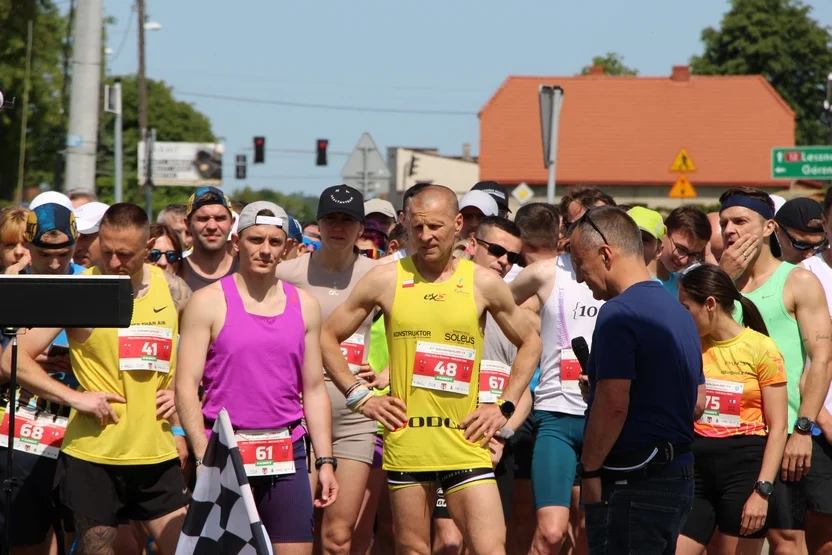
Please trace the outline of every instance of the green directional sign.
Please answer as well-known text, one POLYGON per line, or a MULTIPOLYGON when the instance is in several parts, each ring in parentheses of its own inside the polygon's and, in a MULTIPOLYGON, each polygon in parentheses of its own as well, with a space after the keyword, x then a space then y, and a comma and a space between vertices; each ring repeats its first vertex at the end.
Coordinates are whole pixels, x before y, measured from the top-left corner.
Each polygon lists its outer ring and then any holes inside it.
POLYGON ((798 147, 772 148, 772 179, 832 179, 832 146, 802 146, 798 147))

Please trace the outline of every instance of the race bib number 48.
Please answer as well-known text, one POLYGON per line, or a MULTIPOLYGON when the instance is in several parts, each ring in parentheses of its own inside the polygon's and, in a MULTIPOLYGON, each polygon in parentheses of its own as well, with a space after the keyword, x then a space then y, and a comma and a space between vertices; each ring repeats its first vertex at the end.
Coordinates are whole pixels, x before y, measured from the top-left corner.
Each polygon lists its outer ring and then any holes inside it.
POLYGON ((722 380, 706 379, 706 401, 705 410, 699 421, 703 423, 735 428, 740 426, 740 413, 743 388, 743 383, 722 380))
POLYGON ((419 341, 417 341, 411 386, 427 389, 450 392, 465 395, 469 394, 471 378, 476 357, 476 351, 469 348, 419 341))
POLYGON ((153 326, 131 326, 130 328, 118 330, 119 338, 119 367, 121 371, 147 370, 165 373, 170 373, 170 363, 172 352, 172 329, 153 326))
POLYGON ((293 474, 295 470, 293 448, 290 432, 286 428, 279 430, 241 431, 234 436, 244 465, 247 476, 264 476, 293 474))
POLYGON ((356 333, 340 344, 341 351, 346 360, 353 375, 356 375, 360 371, 361 365, 364 361, 365 343, 365 335, 356 333))
POLYGON ((479 383, 479 403, 496 403, 497 399, 501 396, 508 382, 510 373, 510 366, 498 361, 482 360, 480 364, 479 383))
MULTIPOLYGON (((53 459, 57 459, 66 430, 67 418, 57 417, 47 413, 35 411, 26 407, 21 407, 16 410, 14 437, 14 446, 15 450, 53 459)), ((10 423, 10 418, 8 410, 4 415, 0 429, 0 447, 8 448, 8 435, 10 423)))

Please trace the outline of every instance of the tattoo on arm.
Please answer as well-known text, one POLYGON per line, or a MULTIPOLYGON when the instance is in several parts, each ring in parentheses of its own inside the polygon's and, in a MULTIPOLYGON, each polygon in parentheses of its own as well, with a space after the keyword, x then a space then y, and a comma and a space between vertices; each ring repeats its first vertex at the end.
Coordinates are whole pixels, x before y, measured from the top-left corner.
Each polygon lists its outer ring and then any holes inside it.
POLYGON ((80 546, 80 552, 86 555, 114 555, 113 545, 117 534, 117 527, 103 525, 93 520, 76 513, 75 518, 76 534, 79 539, 80 546))
POLYGON ((168 283, 171 295, 178 312, 181 313, 192 295, 192 292, 184 280, 172 274, 165 272, 165 277, 168 283))

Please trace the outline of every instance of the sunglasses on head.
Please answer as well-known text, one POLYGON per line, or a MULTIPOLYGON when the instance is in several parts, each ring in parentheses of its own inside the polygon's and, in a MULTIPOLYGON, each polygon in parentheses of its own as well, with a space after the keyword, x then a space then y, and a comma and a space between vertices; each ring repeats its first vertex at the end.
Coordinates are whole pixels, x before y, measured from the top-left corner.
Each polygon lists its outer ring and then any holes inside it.
POLYGON ((150 262, 154 263, 159 261, 164 254, 169 264, 173 264, 181 260, 181 255, 179 252, 171 250, 171 251, 162 252, 161 250, 156 249, 152 249, 149 253, 147 258, 150 262))
POLYGON ((359 252, 360 255, 374 260, 378 260, 382 257, 383 253, 381 250, 374 248, 368 249, 360 249, 359 252))
POLYGON ((487 252, 492 256, 499 258, 505 255, 509 264, 517 264, 521 259, 520 253, 509 251, 499 244, 489 242, 479 238, 474 238, 478 243, 487 247, 487 252))

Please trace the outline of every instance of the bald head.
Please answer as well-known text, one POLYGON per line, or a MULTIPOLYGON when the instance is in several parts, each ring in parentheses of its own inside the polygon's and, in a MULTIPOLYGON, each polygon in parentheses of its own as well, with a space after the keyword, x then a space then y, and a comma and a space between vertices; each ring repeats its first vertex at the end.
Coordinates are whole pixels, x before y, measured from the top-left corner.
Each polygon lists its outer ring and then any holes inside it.
POLYGON ((452 217, 456 216, 459 211, 457 195, 449 188, 441 185, 430 185, 421 189, 412 197, 408 206, 409 213, 424 212, 444 212, 452 217))

